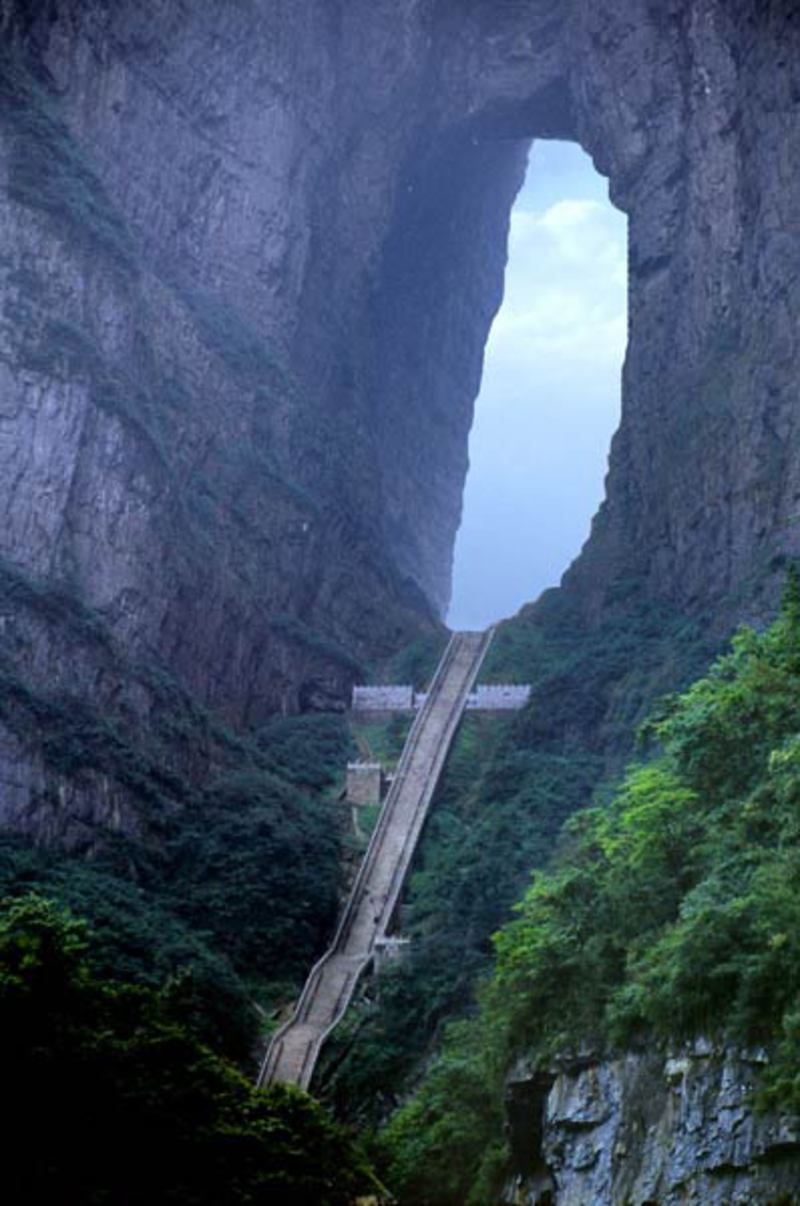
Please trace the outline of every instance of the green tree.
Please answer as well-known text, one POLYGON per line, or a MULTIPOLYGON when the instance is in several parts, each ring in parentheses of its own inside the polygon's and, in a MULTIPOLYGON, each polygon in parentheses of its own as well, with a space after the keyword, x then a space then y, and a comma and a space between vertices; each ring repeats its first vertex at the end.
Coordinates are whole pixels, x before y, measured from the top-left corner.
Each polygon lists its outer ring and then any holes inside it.
POLYGON ((38 896, 8 902, 0 920, 0 1022, 5 1091, 10 1110, 5 1135, 4 1184, 10 1200, 94 1204, 180 1203, 184 1206, 241 1206, 260 1203, 344 1204, 376 1182, 347 1135, 308 1095, 280 1085, 262 1093, 196 1037, 184 1015, 185 986, 179 980, 156 990, 96 978, 88 959, 90 937, 87 925, 38 896))
POLYGON ((527 1065, 545 1071, 555 1059, 589 1049, 598 1054, 638 1042, 667 1043, 703 1033, 722 1041, 766 1044, 771 1055, 761 1088, 760 1104, 800 1114, 800 893, 800 589, 792 576, 779 617, 765 633, 743 628, 734 638, 731 650, 683 694, 664 700, 644 731, 654 745, 649 758, 631 767, 608 805, 585 810, 568 821, 559 851, 547 869, 537 872, 514 917, 495 937, 495 971, 481 992, 479 1015, 466 1026, 450 1030, 441 1057, 415 1098, 395 1115, 383 1138, 389 1181, 404 1202, 491 1202, 503 1134, 491 1102, 501 1100, 504 1077, 513 1060, 524 1053, 527 1065), (488 1152, 481 1163, 448 1153, 488 1152), (424 1199, 418 1196, 421 1172, 426 1186, 424 1199))

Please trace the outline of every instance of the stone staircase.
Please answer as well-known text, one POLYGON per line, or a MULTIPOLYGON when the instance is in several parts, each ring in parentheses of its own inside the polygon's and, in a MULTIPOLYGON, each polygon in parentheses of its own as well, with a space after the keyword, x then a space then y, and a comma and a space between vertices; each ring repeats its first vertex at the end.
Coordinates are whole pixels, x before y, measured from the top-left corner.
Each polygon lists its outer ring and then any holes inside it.
POLYGON ((359 978, 371 961, 377 944, 386 937, 433 794, 469 695, 494 631, 454 633, 433 679, 424 705, 418 712, 410 732, 390 790, 330 948, 311 970, 292 1018, 273 1036, 258 1078, 259 1087, 278 1080, 308 1088, 321 1047, 346 1012, 359 978))

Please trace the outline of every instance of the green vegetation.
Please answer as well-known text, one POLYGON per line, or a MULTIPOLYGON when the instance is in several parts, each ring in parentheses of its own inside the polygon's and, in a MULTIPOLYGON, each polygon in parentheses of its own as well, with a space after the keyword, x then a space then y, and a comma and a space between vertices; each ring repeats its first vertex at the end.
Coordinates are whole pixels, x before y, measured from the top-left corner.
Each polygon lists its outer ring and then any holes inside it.
POLYGON ((330 808, 310 798, 301 799, 295 787, 262 771, 238 771, 215 780, 184 819, 168 847, 170 893, 178 916, 208 935, 211 946, 225 951, 232 964, 243 974, 265 979, 289 976, 303 977, 336 919, 338 875, 338 835, 336 819, 330 808))
POLYGON ((359 677, 364 678, 365 669, 362 663, 340 644, 296 618, 288 615, 276 615, 270 621, 270 627, 282 637, 313 652, 318 653, 330 660, 336 662, 359 677))
POLYGON ((49 768, 63 775, 73 775, 88 768, 114 774, 118 781, 137 794, 141 802, 156 806, 163 802, 167 794, 180 797, 184 794, 184 784, 152 755, 133 746, 120 726, 81 697, 63 690, 47 695, 35 692, 20 677, 0 664, 0 717, 21 739, 37 737, 43 757, 49 768))
POLYGON ((101 615, 83 600, 65 583, 37 580, 26 574, 17 566, 0 555, 0 604, 8 609, 27 608, 49 620, 64 624, 78 636, 110 647, 110 635, 101 615))
POLYGON ((0 644, 0 719, 23 744, 33 743, 43 756, 47 777, 35 806, 45 827, 50 817, 60 829, 61 791, 76 782, 98 813, 70 820, 68 838, 74 856, 9 835, 0 842, 0 893, 11 896, 35 888, 87 916, 98 929, 104 972, 147 983, 179 969, 191 970, 204 996, 211 1035, 239 1058, 247 1057, 257 1019, 250 998, 285 1000, 323 946, 335 918, 340 870, 339 848, 343 818, 329 798, 337 793, 352 746, 344 717, 324 715, 275 719, 248 735, 232 735, 198 705, 158 665, 129 666, 117 652, 100 617, 60 585, 49 590, 11 569, 0 575, 0 593, 38 623, 55 624, 62 638, 87 643, 113 676, 142 685, 150 701, 147 723, 131 724, 124 695, 115 710, 94 706, 58 682, 45 692, 23 676, 27 633, 24 623, 10 628, 0 644), (113 817, 118 806, 126 821, 123 829, 113 817), (90 863, 73 857, 84 850, 91 853, 90 863))
POLYGON ((376 681, 401 684, 411 684, 416 691, 426 690, 434 674, 444 652, 449 634, 443 630, 437 630, 416 639, 402 649, 393 657, 379 666, 373 676, 376 681))
POLYGON ((93 941, 81 952, 79 979, 92 989, 77 997, 58 980, 59 1007, 35 1006, 38 1039, 18 1030, 17 998, 2 996, 2 978, 14 961, 0 936, 0 1009, 14 1048, 11 1091, 26 1080, 32 1087, 20 1116, 30 1128, 34 1114, 53 1137, 47 1160, 25 1186, 63 1201, 349 1202, 355 1183, 369 1186, 369 1178, 344 1135, 302 1094, 255 1095, 233 1064, 250 1074, 262 1044, 258 1032, 274 1024, 327 940, 337 911, 343 814, 334 804, 352 746, 345 718, 333 714, 275 718, 247 734, 232 734, 204 710, 156 663, 133 665, 117 647, 101 614, 86 605, 68 584, 36 582, 13 565, 0 564, 0 599, 15 618, 0 634, 0 718, 20 742, 40 749, 46 770, 42 789, 31 802, 39 830, 64 829, 72 853, 10 834, 0 837, 0 893, 8 916, 16 919, 32 891, 90 921, 93 941), (101 706, 91 706, 68 678, 37 683, 28 664, 33 643, 49 630, 123 691, 101 706), (78 786, 89 806, 64 823, 64 797, 78 786), (166 1159, 164 1192, 147 1181, 161 1159, 166 1159), (147 1153, 123 1185, 120 1172, 139 1150, 147 1153))
POLYGON ((614 759, 630 752, 632 737, 656 697, 688 683, 705 669, 716 650, 704 635, 705 624, 643 597, 639 582, 619 583, 615 600, 610 600, 601 623, 590 624, 574 599, 564 591, 550 591, 498 630, 482 668, 481 681, 527 682, 533 685, 531 705, 518 720, 516 743, 527 748, 567 749, 575 745, 597 750, 614 759))
POLYGON ((501 1103, 503 1079, 514 1057, 522 1052, 534 1067, 545 1068, 556 1058, 589 1046, 597 1052, 696 1035, 771 1045, 773 1057, 763 1085, 762 1105, 800 1112, 800 1079, 796 1071, 800 1032, 800 907, 796 888, 800 875, 800 598, 793 578, 779 620, 763 635, 745 628, 734 639, 733 650, 682 695, 667 697, 642 731, 655 752, 629 770, 609 805, 581 811, 569 823, 558 857, 533 882, 517 912, 495 937, 496 964, 492 980, 482 989, 479 1016, 450 1029, 443 1054, 416 1097, 395 1116, 385 1136, 391 1184, 402 1200, 417 1203, 491 1202, 491 1184, 503 1162, 501 1103))
POLYGON ((210 351, 222 359, 232 371, 265 385, 269 382, 278 383, 284 393, 289 387, 288 378, 262 336, 254 329, 228 304, 219 298, 172 279, 170 284, 191 313, 199 335, 210 351))
POLYGON ((74 240, 105 253, 116 267, 128 273, 133 271, 133 244, 122 219, 112 204, 98 178, 84 157, 57 111, 54 100, 24 62, 5 51, 0 55, 0 119, 13 134, 9 167, 9 192, 12 200, 45 213, 74 240))
POLYGON ((350 1139, 306 1094, 279 1086, 260 1093, 228 1062, 213 1052, 193 1027, 192 983, 178 976, 153 989, 101 976, 92 964, 90 934, 85 924, 41 898, 31 895, 5 904, 0 920, 0 1017, 2 1021, 4 1084, 13 1107, 6 1125, 5 1183, 12 1198, 83 1203, 190 1203, 200 1206, 247 1206, 270 1203, 345 1206, 358 1193, 376 1189, 376 1181, 350 1139), (30 1139, 37 1134, 44 1140, 32 1159, 30 1139))
POLYGON ((365 719, 357 713, 351 714, 350 725, 362 759, 368 761, 377 760, 388 770, 394 769, 401 756, 414 714, 410 711, 405 713, 399 712, 392 713, 385 719, 365 719))
POLYGON ((444 1022, 470 1008, 476 983, 492 961, 492 933, 506 921, 535 869, 550 857, 566 818, 602 795, 632 749, 634 729, 655 694, 684 683, 708 664, 710 653, 700 629, 681 616, 626 599, 626 611, 591 629, 568 600, 553 593, 498 630, 482 677, 491 681, 508 679, 533 683, 531 705, 511 717, 468 715, 459 732, 427 824, 403 905, 401 925, 413 942, 402 964, 382 975, 376 998, 363 1000, 325 1051, 320 1081, 326 1097, 343 1117, 377 1121, 398 1099, 429 1052, 444 1022))
MULTIPOLYGON (((20 836, 5 834, 0 839, 0 892, 8 904, 34 890, 84 918, 91 918, 92 942, 87 954, 94 973, 102 978, 116 978, 154 989, 176 975, 192 986, 192 1017, 195 1030, 204 1040, 236 1061, 248 1059, 256 1028, 247 985, 232 966, 223 950, 213 950, 203 929, 193 929, 172 910, 165 892, 150 889, 113 872, 108 855, 100 860, 100 866, 36 847, 20 836)), ((120 843, 116 852, 123 857, 128 844, 120 843)))
MULTIPOLYGON (((81 977, 94 985, 89 996, 63 998, 65 1044, 60 1041, 61 1014, 53 1006, 46 1022, 37 1013, 38 1045, 16 1035, 15 999, 0 997, 6 1033, 14 1045, 14 1076, 37 1087, 22 1115, 30 1127, 34 1109, 55 1140, 36 1184, 44 1197, 86 1201, 347 1201, 351 1159, 343 1137, 306 1098, 273 1096, 264 1103, 224 1059, 251 1069, 259 1032, 292 997, 335 922, 340 871, 340 818, 333 803, 352 746, 346 722, 340 715, 276 718, 249 734, 233 735, 201 708, 157 664, 130 665, 117 648, 101 615, 89 607, 66 584, 37 582, 12 565, 1 563, 0 598, 16 617, 0 639, 0 719, 20 740, 41 750, 47 774, 43 792, 32 802, 44 827, 64 809, 60 792, 77 784, 97 809, 72 818, 67 829, 72 855, 13 834, 0 837, 0 892, 11 915, 32 890, 90 920, 94 939, 81 955, 81 977), (132 725, 125 692, 113 708, 91 706, 65 682, 37 688, 26 670, 32 634, 51 628, 119 680, 145 688, 149 709, 132 725), (161 1150, 146 1127, 156 1126, 174 1149, 166 1168, 175 1185, 160 1197, 144 1182, 161 1150), (155 1154, 142 1163, 142 1183, 121 1187, 116 1162, 147 1142, 155 1154), (77 1162, 87 1127, 93 1127, 92 1158, 77 1162), (59 1110, 75 1122, 59 1127, 59 1110), (105 1122, 118 1136, 107 1141, 105 1122)), ((0 940, 0 982, 9 957, 0 940)))

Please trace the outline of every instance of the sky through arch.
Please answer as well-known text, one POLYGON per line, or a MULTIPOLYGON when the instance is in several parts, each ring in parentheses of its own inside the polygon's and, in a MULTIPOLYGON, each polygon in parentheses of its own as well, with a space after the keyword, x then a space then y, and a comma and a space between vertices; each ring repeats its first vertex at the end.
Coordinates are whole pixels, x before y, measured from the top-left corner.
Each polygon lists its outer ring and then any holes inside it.
POLYGON ((452 628, 481 628, 512 613, 557 581, 580 549, 602 496, 609 443, 619 419, 621 368, 627 332, 627 220, 607 199, 607 182, 595 170, 588 156, 576 144, 538 141, 532 148, 527 177, 512 212, 504 299, 487 343, 483 380, 470 439, 470 467, 465 490, 463 519, 456 543, 452 602, 447 621, 452 628))

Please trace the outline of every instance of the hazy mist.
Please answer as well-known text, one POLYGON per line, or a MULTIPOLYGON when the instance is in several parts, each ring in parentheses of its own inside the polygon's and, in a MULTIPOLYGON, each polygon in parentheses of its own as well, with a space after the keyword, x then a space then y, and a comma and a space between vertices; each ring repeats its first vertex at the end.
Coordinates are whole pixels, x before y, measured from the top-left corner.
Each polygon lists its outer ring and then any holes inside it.
POLYGON ((571 143, 537 142, 532 149, 527 177, 512 214, 505 296, 487 345, 483 382, 470 441, 471 466, 466 485, 463 519, 456 546, 453 599, 447 622, 454 628, 481 627, 510 614, 558 581, 587 536, 592 517, 602 497, 609 442, 619 418, 621 365, 626 341, 627 219, 607 200, 607 185, 584 152, 571 143))

